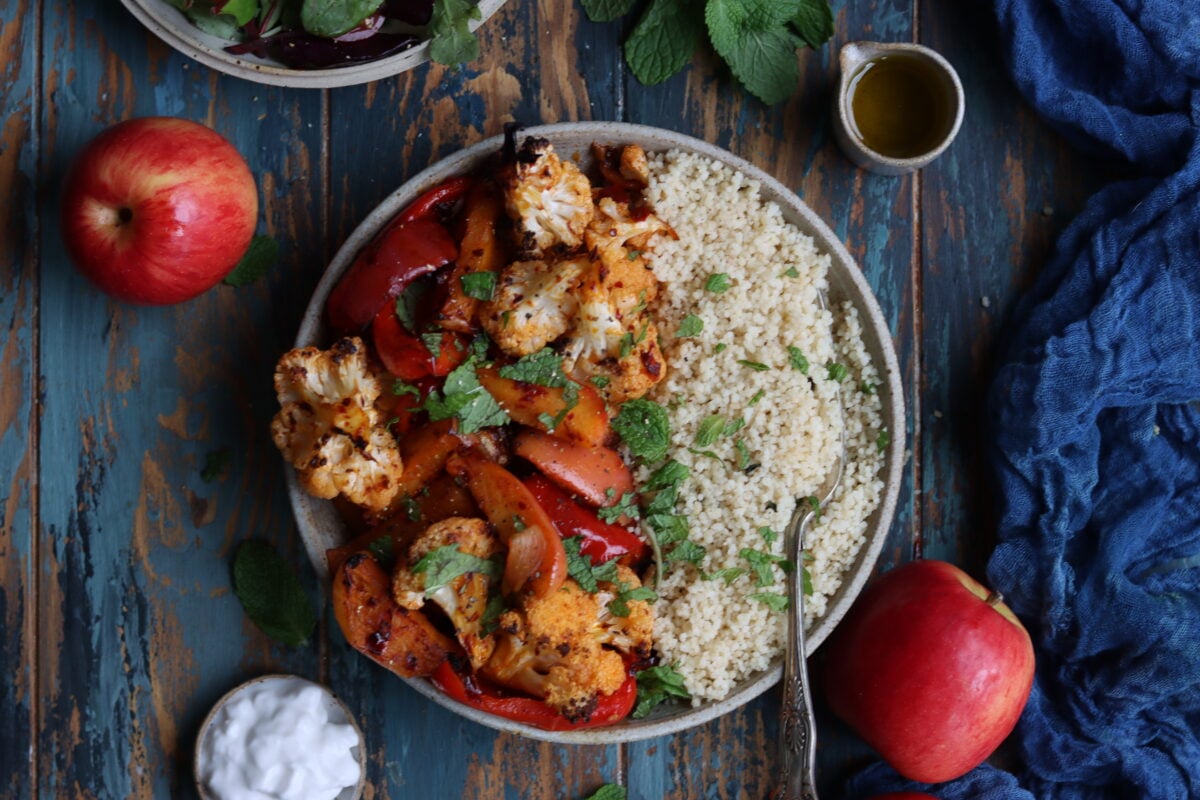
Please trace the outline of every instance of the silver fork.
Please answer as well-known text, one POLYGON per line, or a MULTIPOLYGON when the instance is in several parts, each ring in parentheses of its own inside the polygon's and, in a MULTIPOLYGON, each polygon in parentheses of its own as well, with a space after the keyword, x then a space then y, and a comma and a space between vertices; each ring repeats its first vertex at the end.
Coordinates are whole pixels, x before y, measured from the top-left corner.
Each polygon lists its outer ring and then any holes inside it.
MULTIPOLYGON (((785 538, 786 556, 794 566, 789 577, 789 597, 788 631, 783 668, 783 695, 780 718, 779 758, 782 774, 782 782, 774 796, 774 800, 818 800, 815 778, 815 723, 806 662, 804 620, 803 564, 801 560, 805 535, 808 527, 833 496, 842 480, 846 458, 846 440, 840 383, 836 390, 837 407, 842 423, 838 457, 815 496, 820 499, 815 509, 807 502, 797 506, 789 523, 785 538)), ((819 304, 825 309, 824 296, 819 294, 819 304)))

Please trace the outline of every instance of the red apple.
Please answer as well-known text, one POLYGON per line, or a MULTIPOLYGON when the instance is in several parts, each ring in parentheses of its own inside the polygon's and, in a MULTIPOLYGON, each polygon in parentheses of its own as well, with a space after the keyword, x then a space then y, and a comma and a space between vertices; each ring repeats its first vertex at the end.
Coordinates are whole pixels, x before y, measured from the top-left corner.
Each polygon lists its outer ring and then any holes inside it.
POLYGON ((187 300, 211 288, 233 269, 249 246, 257 222, 258 200, 254 178, 242 156, 224 137, 204 126, 184 119, 153 117, 129 120, 110 127, 88 143, 78 155, 66 178, 62 208, 63 235, 68 253, 81 272, 106 293, 128 302, 159 305, 187 300))
POLYGON ((961 776, 983 762, 1013 729, 1030 694, 1034 672, 1034 656, 1029 634, 1001 599, 955 566, 941 561, 916 561, 884 574, 862 595, 832 636, 827 656, 825 686, 830 706, 902 776, 925 783, 938 783, 961 776))

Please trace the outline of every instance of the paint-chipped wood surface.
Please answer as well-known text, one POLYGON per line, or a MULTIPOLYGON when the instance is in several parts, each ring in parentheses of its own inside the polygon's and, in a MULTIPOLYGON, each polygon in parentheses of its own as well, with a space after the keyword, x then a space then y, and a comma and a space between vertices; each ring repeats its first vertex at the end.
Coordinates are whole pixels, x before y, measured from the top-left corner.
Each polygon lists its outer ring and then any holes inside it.
MULTIPOLYGON (((661 87, 644 88, 625 71, 619 55, 621 24, 588 24, 572 1, 513 0, 482 30, 483 58, 459 72, 430 65, 370 86, 327 91, 282 90, 241 82, 189 62, 142 29, 118 4, 0 0, 0 266, 0 532, 0 771, 0 797, 169 798, 194 796, 189 763, 196 729, 211 703, 235 683, 267 671, 293 672, 328 682, 353 708, 369 740, 370 798, 579 798, 607 780, 625 783, 632 798, 765 798, 774 779, 776 692, 689 734, 621 747, 563 748, 493 733, 431 704, 344 647, 323 622, 316 644, 297 650, 271 645, 244 617, 230 590, 229 555, 243 537, 265 537, 289 557, 317 596, 285 499, 282 468, 268 438, 272 362, 290 343, 306 300, 338 242, 395 186, 439 157, 500 131, 503 123, 611 119, 665 126, 715 142, 761 166, 798 191, 847 243, 877 293, 894 333, 907 389, 912 456, 881 569, 920 555, 951 559, 979 573, 993 539, 993 519, 979 418, 992 355, 1016 298, 1101 175, 1023 108, 1006 79, 986 11, 951 0, 837 0, 835 42, 816 53, 804 52, 802 91, 771 110, 746 97, 707 55, 661 87), (155 114, 187 117, 211 125, 238 145, 260 181, 263 228, 283 242, 283 262, 266 281, 239 290, 221 286, 193 302, 167 309, 132 308, 106 299, 67 265, 55 212, 65 165, 86 140, 116 120, 155 114), (949 153, 917 177, 882 178, 854 170, 833 145, 828 112, 836 46, 853 39, 926 42, 957 64, 967 89, 966 124, 949 153), (200 477, 208 453, 229 452, 229 468, 213 482, 200 477)), ((869 751, 821 708, 821 785, 832 800, 842 779, 870 758, 869 751)))

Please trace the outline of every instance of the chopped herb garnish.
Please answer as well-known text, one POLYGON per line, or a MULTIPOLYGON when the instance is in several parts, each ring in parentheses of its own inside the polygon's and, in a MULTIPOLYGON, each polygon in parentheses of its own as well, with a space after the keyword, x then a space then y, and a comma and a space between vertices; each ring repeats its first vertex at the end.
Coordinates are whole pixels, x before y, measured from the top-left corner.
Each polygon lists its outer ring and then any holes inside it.
POLYGON ((629 601, 643 601, 652 603, 658 599, 658 595, 653 590, 646 586, 640 586, 631 588, 625 582, 617 582, 618 589, 616 595, 607 605, 608 610, 616 617, 628 617, 631 613, 628 605, 629 601))
POLYGON ((876 442, 878 450, 881 452, 885 451, 890 443, 890 435, 886 427, 881 429, 877 438, 876 442))
POLYGON ((690 469, 685 465, 672 459, 664 463, 649 476, 643 488, 649 491, 653 491, 677 486, 689 477, 690 469))
POLYGON ((460 277, 460 282, 463 293, 468 297, 486 302, 493 299, 497 278, 496 273, 489 271, 466 273, 460 277))
POLYGON ((482 364, 487 361, 487 357, 489 346, 489 340, 487 336, 481 333, 476 335, 470 342, 469 355, 475 358, 478 362, 482 364))
POLYGON ((744 359, 740 359, 737 363, 741 365, 749 368, 755 371, 769 371, 771 368, 767 365, 763 363, 744 359))
POLYGON ((727 343, 718 343, 714 348, 714 354, 718 354, 724 351, 727 347, 727 343))
POLYGON ((770 527, 763 526, 758 529, 758 532, 762 537, 769 547, 771 545, 778 539, 779 534, 770 527))
POLYGON ((647 462, 656 462, 664 458, 668 449, 670 428, 668 412, 658 404, 645 398, 628 401, 621 405, 619 412, 612 420, 612 426, 630 451, 633 456, 647 462))
POLYGON ((781 277, 797 278, 801 275, 795 267, 790 267, 782 273, 781 277))
POLYGON ((747 595, 751 599, 762 603, 774 612, 780 612, 786 609, 789 605, 789 601, 788 597, 782 594, 770 592, 757 592, 747 595))
POLYGON ((619 346, 619 358, 624 359, 631 353, 634 346, 634 338, 632 333, 627 332, 621 335, 619 346))
POLYGON ((393 383, 391 391, 393 395, 398 396, 411 395, 419 399, 421 395, 419 387, 397 378, 393 383))
POLYGON ((702 450, 689 447, 688 450, 692 454, 712 459, 723 463, 723 459, 713 451, 709 450, 702 450))
POLYGON ((819 498, 815 496, 809 496, 804 499, 810 507, 813 515, 813 522, 815 523, 819 522, 822 516, 822 511, 819 498))
POLYGON ((780 556, 743 547, 738 553, 748 561, 755 576, 756 587, 763 587, 771 585, 775 579, 772 567, 777 566, 785 573, 791 572, 794 566, 791 562, 780 556))
POLYGON ((731 584, 739 577, 747 573, 745 568, 730 567, 724 568, 702 576, 702 580, 721 580, 727 585, 731 584))
POLYGON ((367 546, 368 551, 373 555, 376 561, 385 566, 391 563, 394 557, 394 544, 392 536, 388 535, 383 535, 371 541, 367 546))
POLYGON ((579 585, 583 590, 589 593, 595 593, 599 590, 598 581, 613 582, 617 575, 617 560, 613 559, 598 566, 594 565, 590 557, 581 552, 582 537, 576 536, 562 540, 567 559, 568 573, 579 585))
POLYGON ((666 554, 666 561, 669 563, 679 561, 690 563, 698 567, 706 554, 706 549, 702 546, 689 539, 682 540, 666 554))
POLYGON ((838 382, 844 380, 847 375, 847 368, 843 365, 839 363, 830 361, 826 366, 828 379, 838 382))
POLYGON ((476 373, 476 358, 472 356, 448 374, 440 392, 433 390, 422 405, 432 421, 454 418, 458 420, 458 433, 469 434, 486 427, 506 424, 510 419, 507 414, 479 382, 476 373))
MULTIPOLYGON (((638 687, 637 702, 631 716, 636 719, 644 718, 655 707, 672 698, 683 700, 689 700, 691 696, 684 684, 683 676, 676 670, 675 665, 659 665, 636 673, 638 687)), ((614 796, 611 800, 621 800, 614 796)), ((596 797, 588 800, 598 800, 596 797)))
POLYGON ((420 336, 422 342, 435 359, 441 358, 441 350, 443 338, 442 332, 436 333, 425 333, 420 336))
POLYGON ((809 363, 807 359, 800 350, 799 348, 792 346, 788 346, 789 359, 789 363, 792 368, 797 370, 806 375, 809 373, 809 363))
POLYGON ((510 325, 512 314, 511 310, 506 310, 501 313, 501 325, 502 329, 507 329, 510 325))
POLYGON ((748 402, 747 405, 748 407, 752 407, 762 400, 765 395, 765 390, 759 389, 748 402))
POLYGON ((608 386, 611 380, 610 377, 598 375, 590 378, 591 383, 598 388, 604 388, 608 386))
POLYGON ((730 286, 731 282, 728 274, 724 273, 714 273, 709 275, 704 284, 704 289, 710 292, 721 293, 727 290, 730 286))
POLYGON ((724 427, 721 434, 722 436, 726 437, 730 436, 745 427, 746 423, 745 419, 739 416, 738 418, 730 420, 724 427))
POLYGON ((631 261, 635 261, 642 256, 642 250, 633 249, 627 250, 627 260, 631 261))
POLYGON ((750 453, 748 447, 743 440, 739 438, 734 442, 738 455, 737 469, 740 471, 745 471, 749 464, 750 453))
POLYGON ((625 492, 615 505, 598 509, 596 513, 599 518, 606 522, 614 522, 622 517, 637 518, 641 515, 637 500, 637 496, 632 492, 625 492))
POLYGON ((563 357, 548 347, 521 358, 514 363, 499 368, 499 376, 512 380, 553 388, 564 388, 570 383, 562 368, 563 357))
POLYGON ((384 425, 385 429, 390 430, 393 425, 397 424, 401 419, 397 416, 393 416, 384 425))
POLYGON ((484 559, 459 550, 457 545, 452 544, 436 548, 423 556, 411 569, 413 574, 425 574, 424 589, 427 596, 461 576, 470 573, 482 574, 490 578, 498 578, 503 570, 499 559, 484 559))
MULTIPOLYGON (((634 317, 642 313, 647 308, 646 289, 639 292, 637 305, 632 308, 628 316, 634 317)), ((642 337, 640 338, 644 338, 646 329, 648 331, 648 322, 644 327, 642 337)))
POLYGON ((404 328, 410 333, 417 334, 417 320, 418 310, 422 305, 432 286, 431 282, 424 280, 416 280, 408 284, 396 299, 395 304, 395 313, 404 328))
POLYGON ((864 381, 860 383, 860 391, 865 395, 871 396, 875 394, 876 390, 876 384, 868 381, 864 381))
POLYGON ((698 316, 694 314, 687 314, 681 321, 676 334, 678 338, 694 337, 701 333, 704 327, 703 320, 698 316))
POLYGON ((412 497, 406 497, 401 500, 401 506, 408 520, 415 522, 421 520, 422 516, 420 507, 412 497))
POLYGON ((725 426, 725 420, 719 415, 711 415, 701 420, 694 438, 694 444, 700 447, 707 447, 715 443, 721 434, 725 426))
POLYGON ((502 595, 497 594, 489 597, 488 601, 481 619, 481 629, 484 635, 488 635, 494 632, 498 628, 499 622, 499 617, 509 609, 502 595))

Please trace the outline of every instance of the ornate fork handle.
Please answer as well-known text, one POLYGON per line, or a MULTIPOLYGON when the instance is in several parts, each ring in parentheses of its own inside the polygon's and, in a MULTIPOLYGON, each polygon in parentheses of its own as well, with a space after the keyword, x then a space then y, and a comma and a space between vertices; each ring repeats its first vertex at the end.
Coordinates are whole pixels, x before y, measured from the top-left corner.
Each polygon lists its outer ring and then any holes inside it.
POLYGON ((804 612, 802 587, 800 578, 799 541, 808 521, 807 516, 794 538, 797 569, 793 571, 789 581, 789 589, 798 625, 789 625, 784 661, 783 693, 780 726, 779 756, 781 765, 785 771, 782 784, 775 800, 819 800, 812 778, 815 774, 815 725, 806 663, 803 627, 804 612))

